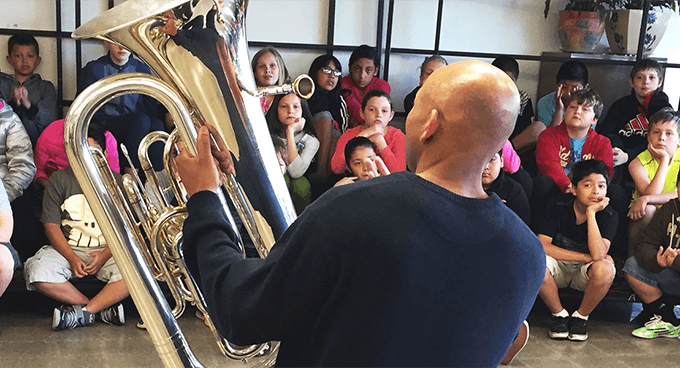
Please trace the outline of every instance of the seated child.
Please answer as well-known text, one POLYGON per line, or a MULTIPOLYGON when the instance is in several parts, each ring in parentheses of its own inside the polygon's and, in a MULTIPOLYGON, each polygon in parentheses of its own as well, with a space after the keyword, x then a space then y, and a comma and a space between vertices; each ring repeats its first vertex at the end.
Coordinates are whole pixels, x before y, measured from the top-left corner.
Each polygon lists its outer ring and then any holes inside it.
POLYGON ((321 55, 312 62, 308 74, 312 79, 316 87, 313 95, 307 102, 312 113, 317 137, 321 143, 317 155, 318 171, 321 176, 319 180, 325 180, 331 172, 330 167, 330 160, 334 153, 338 138, 347 129, 349 122, 349 116, 347 104, 342 94, 342 90, 339 81, 342 71, 342 67, 338 59, 331 55, 321 55))
MULTIPOLYGON (((671 337, 680 336, 680 322, 674 312, 674 303, 668 295, 680 296, 680 257, 678 259, 680 235, 678 228, 680 221, 680 202, 677 197, 664 204, 655 214, 634 246, 630 256, 627 260, 623 269, 627 282, 642 301, 643 310, 633 321, 640 327, 631 332, 634 336, 642 338, 671 337)), ((680 192, 680 185, 675 189, 680 192)))
MULTIPOLYGON (((258 51, 252 59, 251 64, 257 87, 267 87, 275 85, 281 85, 286 83, 290 83, 290 77, 282 57, 278 51, 274 47, 268 46, 258 51)), ((260 98, 263 114, 267 113, 275 97, 274 95, 267 95, 260 98)))
POLYGON ((363 124, 364 120, 361 114, 362 102, 367 92, 377 88, 389 94, 392 90, 387 82, 377 77, 379 70, 379 59, 374 48, 367 45, 361 45, 354 50, 350 57, 349 64, 350 74, 341 79, 341 87, 348 91, 345 95, 346 100, 350 117, 349 129, 363 124))
POLYGON ((657 207, 677 197, 676 187, 678 174, 680 170, 680 116, 671 108, 664 108, 650 117, 647 138, 648 143, 647 149, 638 155, 629 165, 629 172, 635 184, 635 190, 628 215, 631 220, 629 231, 630 235, 629 255, 632 255, 632 246, 637 242, 637 238, 644 228, 650 221, 657 207))
POLYGON ((482 177, 482 185, 487 194, 496 193, 505 204, 526 223, 529 224, 530 218, 530 212, 529 203, 525 193, 521 185, 513 180, 507 177, 502 169, 505 161, 501 150, 490 160, 483 172, 482 177))
POLYGON ((11 208, 4 186, 0 185, 0 296, 2 296, 12 279, 14 272, 20 265, 20 261, 18 253, 11 245, 10 240, 13 229, 13 220, 11 208))
POLYGON ((537 114, 538 118, 546 127, 559 125, 563 121, 565 109, 570 100, 570 95, 574 92, 586 88, 588 84, 588 71, 586 66, 581 61, 571 60, 562 64, 556 76, 557 86, 555 91, 539 99, 537 106, 537 114))
POLYGON ((6 193, 11 205, 14 219, 14 227, 11 240, 12 245, 19 253, 23 261, 37 250, 35 238, 40 232, 40 222, 33 210, 39 203, 39 198, 28 190, 36 169, 33 159, 32 145, 29 136, 19 118, 13 111, 10 106, 0 99, 0 174, 6 193))
MULTIPOLYGON (((45 192, 41 219, 45 226, 45 232, 51 244, 43 246, 35 255, 26 261, 24 271, 28 290, 36 290, 65 304, 54 310, 52 327, 56 331, 88 326, 94 323, 97 313, 104 323, 121 325, 125 322, 123 306, 119 303, 130 294, 105 240, 70 166, 53 173, 49 180, 45 192), (108 283, 97 295, 90 299, 77 290, 69 280, 73 278, 81 278, 88 275, 96 275, 98 279, 108 283)), ((90 128, 88 134, 88 144, 98 148, 106 146, 103 131, 90 128)), ((122 182, 121 174, 113 173, 120 186, 122 182)))
POLYGON ((661 89, 663 70, 657 61, 649 59, 642 59, 633 66, 630 76, 630 83, 632 90, 630 94, 619 99, 612 104, 604 118, 598 125, 596 130, 610 139, 612 143, 617 180, 632 191, 634 183, 625 167, 647 148, 648 144, 646 137, 648 131, 649 117, 663 108, 671 106, 667 96, 661 89))
POLYGON ((433 56, 426 57, 420 67, 421 71, 419 85, 404 98, 404 108, 407 115, 408 115, 413 107, 414 101, 417 93, 429 76, 431 74, 438 69, 448 65, 447 61, 442 56, 438 55, 431 55, 433 56))
POLYGON ((539 136, 537 143, 537 162, 540 177, 534 179, 534 190, 532 198, 532 226, 538 226, 538 218, 543 211, 545 204, 551 198, 573 189, 570 177, 573 165, 581 160, 596 159, 603 161, 610 170, 608 178, 613 174, 612 151, 610 142, 607 138, 597 133, 590 127, 596 123, 602 111, 603 105, 598 94, 590 89, 578 90, 570 95, 565 114, 564 124, 548 127, 539 136))
POLYGON ((36 170, 33 160, 32 146, 28 135, 18 116, 15 114, 10 106, 0 99, 0 177, 5 187, 10 203, 21 196, 31 182, 36 170))
POLYGON ((336 183, 335 186, 343 185, 365 180, 372 178, 389 174, 389 171, 380 157, 377 157, 374 143, 368 138, 362 136, 358 136, 349 140, 344 149, 345 153, 347 176, 336 183))
MULTIPOLYGON (((70 165, 64 147, 63 133, 64 127, 64 118, 53 122, 46 128, 40 136, 35 146, 34 155, 34 159, 36 167, 36 172, 33 180, 38 187, 44 189, 50 176, 55 172, 70 165)), ((120 171, 118 158, 117 143, 111 132, 105 131, 107 160, 112 171, 116 172, 120 171)), ((91 125, 95 124, 94 121, 91 125)))
POLYGON ((40 64, 41 60, 37 41, 33 36, 26 34, 15 34, 8 41, 8 53, 7 60, 14 70, 14 75, 0 73, 0 97, 9 103, 19 117, 27 132, 34 147, 37 140, 42 131, 53 121, 57 118, 57 99, 55 87, 51 82, 42 79, 39 74, 34 74, 35 70, 40 64))
POLYGON ((611 241, 615 234, 618 220, 617 215, 608 205, 610 200, 606 196, 610 170, 601 160, 585 160, 574 164, 572 179, 573 191, 553 199, 546 207, 538 233, 546 253, 547 267, 543 284, 538 294, 552 313, 553 321, 548 335, 554 339, 568 339, 574 341, 585 341, 588 336, 586 326, 589 315, 607 293, 615 275, 615 267, 611 257, 607 255, 611 241), (558 293, 558 288, 570 287, 585 292, 579 308, 570 315, 562 306, 558 293))
POLYGON ((389 172, 406 171, 405 142, 405 137, 403 132, 396 128, 388 126, 394 115, 391 98, 385 91, 375 89, 367 92, 363 99, 361 107, 361 116, 366 121, 362 125, 349 129, 339 138, 335 152, 331 160, 331 168, 334 173, 340 174, 346 169, 344 149, 348 141, 357 136, 367 137, 375 144, 377 154, 385 164, 389 172))
POLYGON ((315 136, 310 112, 306 102, 293 93, 283 95, 277 95, 272 104, 272 108, 268 112, 266 116, 270 131, 284 173, 288 181, 292 199, 298 213, 301 213, 304 208, 311 203, 311 187, 308 179, 304 176, 310 167, 319 147, 319 142, 315 136))
MULTIPOLYGON (((111 132, 119 143, 125 144, 135 167, 140 168, 137 152, 139 144, 146 135, 152 131, 165 131, 164 112, 159 103, 152 98, 141 94, 125 94, 108 102, 96 112, 94 118, 102 124, 103 128, 111 132)), ((118 45, 105 41, 104 44, 108 51, 107 54, 94 61, 89 62, 81 71, 78 82, 78 93, 96 81, 112 75, 136 72, 151 74, 150 68, 145 64, 131 56, 129 51, 118 45)), ((155 143, 149 148, 149 156, 156 171, 163 171, 163 144, 155 143)), ((119 166, 130 171, 129 164, 119 148, 119 166)))
MULTIPOLYGON (((533 103, 528 93, 524 90, 520 90, 520 112, 516 121, 514 130, 511 134, 509 139, 521 158, 523 168, 527 171, 529 178, 535 177, 537 173, 535 147, 538 136, 546 127, 543 123, 538 120, 533 120, 534 114, 533 103)), ((516 82, 519 76, 519 64, 513 57, 507 56, 502 56, 495 59, 492 64, 505 72, 512 80, 516 82)))

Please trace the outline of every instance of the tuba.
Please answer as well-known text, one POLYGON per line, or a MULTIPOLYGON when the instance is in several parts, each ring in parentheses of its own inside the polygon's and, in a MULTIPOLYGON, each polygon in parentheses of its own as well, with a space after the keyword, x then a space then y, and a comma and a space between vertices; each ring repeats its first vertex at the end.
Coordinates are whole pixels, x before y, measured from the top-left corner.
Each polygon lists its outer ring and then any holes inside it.
POLYGON ((229 148, 238 177, 226 177, 219 199, 235 233, 239 234, 238 223, 242 224, 260 256, 264 258, 275 241, 297 217, 279 166, 259 100, 262 95, 294 92, 304 99, 312 96, 315 86, 308 76, 300 76, 290 85, 257 88, 249 64, 244 20, 248 0, 128 0, 78 28, 71 36, 76 39, 95 38, 122 45, 149 65, 155 76, 137 73, 115 75, 92 84, 75 99, 65 118, 64 141, 69 162, 109 246, 159 355, 165 367, 203 367, 190 348, 176 320, 183 312, 185 303, 194 303, 203 314, 223 353, 228 357, 252 366, 270 366, 274 364, 279 343, 270 342, 252 346, 237 346, 226 341, 214 327, 197 284, 188 272, 182 256, 181 237, 182 225, 186 215, 186 195, 173 170, 175 144, 180 138, 185 147, 196 155, 196 127, 206 123, 213 125, 229 148), (173 133, 155 132, 146 137, 139 148, 140 163, 152 190, 148 194, 138 177, 124 176, 124 190, 118 187, 102 153, 87 146, 87 130, 94 113, 111 99, 128 93, 143 94, 153 97, 166 107, 176 126, 173 133), (149 162, 146 150, 154 141, 164 144, 164 173, 169 182, 165 186, 149 162), (166 282, 175 305, 171 308, 157 281, 166 282))

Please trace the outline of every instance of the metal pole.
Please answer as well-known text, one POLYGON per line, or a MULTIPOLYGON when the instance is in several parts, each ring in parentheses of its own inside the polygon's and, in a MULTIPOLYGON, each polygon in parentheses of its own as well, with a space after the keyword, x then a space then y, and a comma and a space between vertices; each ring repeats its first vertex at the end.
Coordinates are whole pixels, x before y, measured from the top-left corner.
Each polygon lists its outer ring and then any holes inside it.
POLYGON ((647 26, 648 17, 650 6, 651 0, 644 0, 643 5, 643 14, 642 18, 640 31, 638 45, 636 58, 636 62, 638 62, 642 59, 643 55, 647 26))

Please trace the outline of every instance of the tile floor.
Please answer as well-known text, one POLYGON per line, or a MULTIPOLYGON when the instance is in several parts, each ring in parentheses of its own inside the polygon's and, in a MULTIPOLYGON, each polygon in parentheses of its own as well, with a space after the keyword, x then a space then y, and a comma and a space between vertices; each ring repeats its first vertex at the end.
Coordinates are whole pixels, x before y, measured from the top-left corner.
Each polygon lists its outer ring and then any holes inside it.
MULTIPOLYGON (((98 323, 94 326, 59 332, 51 331, 51 302, 45 298, 38 298, 26 293, 11 293, 0 299, 0 367, 76 367, 80 368, 99 367, 162 367, 162 363, 153 347, 148 333, 135 327, 136 312, 131 304, 125 304, 128 320, 124 326, 114 327, 98 323), (27 294, 34 301, 18 303, 12 301, 18 299, 27 299, 27 294)), ((543 304, 538 301, 528 319, 530 326, 530 339, 526 347, 516 358, 512 366, 523 367, 680 367, 680 341, 674 338, 647 340, 634 338, 630 334, 632 327, 627 322, 631 315, 639 311, 639 304, 605 300, 593 314, 589 326, 589 338, 586 342, 556 341, 547 338, 550 322, 549 313, 543 304)), ((206 367, 237 367, 245 365, 236 361, 230 361, 222 357, 207 329, 200 320, 194 317, 193 310, 189 310, 180 320, 180 324, 195 354, 206 367)), ((565 302, 565 307, 569 310, 575 307, 565 302)))

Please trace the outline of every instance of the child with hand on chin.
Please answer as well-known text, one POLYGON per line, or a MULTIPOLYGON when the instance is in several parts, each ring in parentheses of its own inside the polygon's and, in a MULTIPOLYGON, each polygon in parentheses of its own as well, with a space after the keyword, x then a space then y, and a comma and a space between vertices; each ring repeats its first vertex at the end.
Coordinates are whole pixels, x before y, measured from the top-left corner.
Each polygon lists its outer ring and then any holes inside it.
POLYGON ((315 136, 310 113, 306 103, 293 93, 276 96, 266 117, 283 172, 286 176, 293 201, 299 214, 311 201, 311 189, 309 180, 305 176, 319 148, 319 141, 315 136))
POLYGON ((334 173, 341 174, 345 169, 345 145, 353 138, 357 136, 365 137, 375 144, 377 154, 382 160, 390 172, 402 171, 406 170, 406 163, 404 135, 399 129, 387 126, 394 116, 390 95, 382 90, 371 90, 363 97, 361 115, 365 121, 362 125, 347 130, 338 140, 335 152, 331 160, 331 168, 334 173))
POLYGON ((658 206, 660 206, 677 197, 676 187, 678 174, 680 170, 680 116, 671 108, 664 108, 650 117, 647 138, 648 144, 647 149, 641 153, 632 161, 628 167, 631 176, 635 184, 635 190, 628 215, 631 220, 630 225, 630 231, 629 254, 633 254, 634 247, 642 231, 650 221, 658 206))
POLYGON ((357 181, 361 181, 380 176, 388 175, 389 171, 380 157, 376 156, 376 149, 374 143, 368 138, 361 136, 357 136, 349 141, 345 147, 346 168, 349 175, 337 182, 335 186, 353 183, 357 181))

